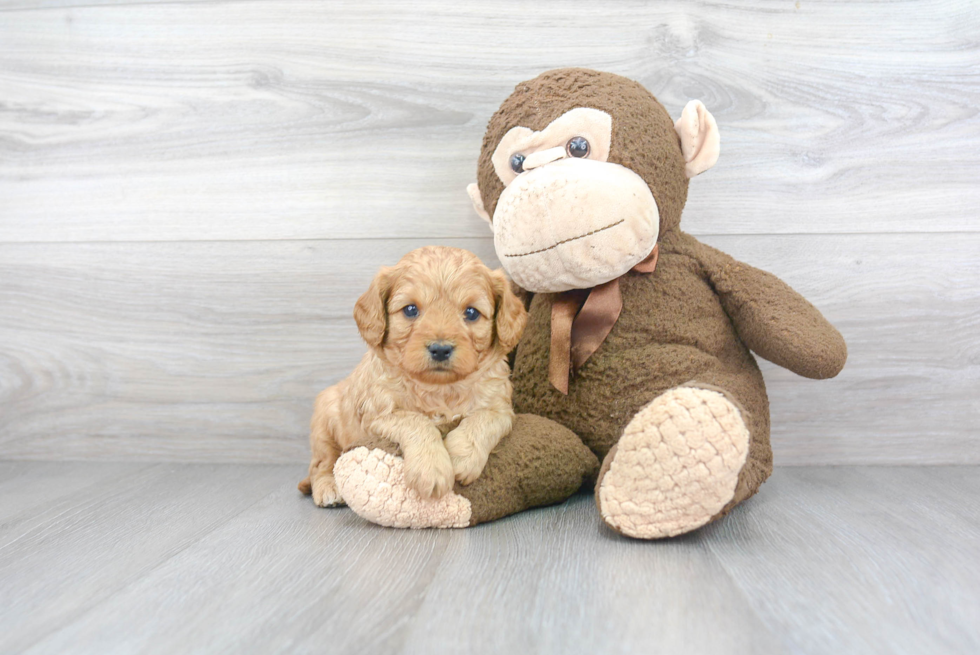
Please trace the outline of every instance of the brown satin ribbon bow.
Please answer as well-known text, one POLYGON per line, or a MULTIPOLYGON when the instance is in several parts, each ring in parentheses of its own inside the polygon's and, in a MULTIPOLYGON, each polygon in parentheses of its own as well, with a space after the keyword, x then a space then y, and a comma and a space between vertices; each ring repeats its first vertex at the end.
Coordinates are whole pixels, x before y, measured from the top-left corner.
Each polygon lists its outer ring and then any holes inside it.
MULTIPOLYGON (((590 289, 575 289, 558 294, 553 302, 551 317, 551 343, 549 359, 549 379, 553 386, 564 394, 568 394, 570 372, 581 367, 601 345, 618 319, 622 310, 622 298, 619 286, 619 277, 590 289)), ((659 244, 656 244, 648 257, 630 270, 642 273, 651 273, 655 270, 659 252, 659 244)))

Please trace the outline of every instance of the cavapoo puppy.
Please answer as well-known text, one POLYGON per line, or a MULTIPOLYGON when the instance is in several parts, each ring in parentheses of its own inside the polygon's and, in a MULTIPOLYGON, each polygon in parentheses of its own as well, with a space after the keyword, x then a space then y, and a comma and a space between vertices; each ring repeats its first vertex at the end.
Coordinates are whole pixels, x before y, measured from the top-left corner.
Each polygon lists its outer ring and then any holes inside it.
POLYGON ((449 247, 425 247, 410 252, 393 267, 382 268, 355 305, 354 316, 358 329, 370 348, 351 376, 318 394, 311 424, 311 459, 308 477, 298 485, 319 507, 343 504, 333 476, 334 463, 343 452, 381 437, 397 444, 403 454, 407 481, 423 498, 440 498, 451 490, 456 479, 465 486, 479 477, 494 446, 511 430, 513 415, 507 354, 517 345, 528 316, 502 271, 490 271, 473 253, 449 247))

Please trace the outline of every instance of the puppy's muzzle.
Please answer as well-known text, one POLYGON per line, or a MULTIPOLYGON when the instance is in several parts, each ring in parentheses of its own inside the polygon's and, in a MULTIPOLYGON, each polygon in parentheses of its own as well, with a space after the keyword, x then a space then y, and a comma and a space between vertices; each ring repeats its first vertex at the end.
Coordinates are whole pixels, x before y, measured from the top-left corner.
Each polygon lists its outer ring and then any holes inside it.
POLYGON ((427 347, 428 351, 432 360, 440 363, 449 360, 453 353, 454 347, 451 343, 443 341, 430 343, 427 347))

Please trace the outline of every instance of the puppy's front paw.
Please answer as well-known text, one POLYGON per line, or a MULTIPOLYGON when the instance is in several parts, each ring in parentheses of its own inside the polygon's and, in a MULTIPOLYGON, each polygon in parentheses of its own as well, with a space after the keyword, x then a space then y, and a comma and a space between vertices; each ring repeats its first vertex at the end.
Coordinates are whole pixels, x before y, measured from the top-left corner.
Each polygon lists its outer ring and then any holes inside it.
POLYGON ((485 467, 488 456, 482 453, 469 438, 454 431, 446 437, 445 444, 451 460, 455 477, 462 485, 469 485, 479 477, 485 467))
POLYGON ((333 475, 314 475, 312 478, 312 495, 314 503, 320 507, 335 507, 343 505, 344 502, 338 489, 333 475))
POLYGON ((452 490, 454 482, 454 472, 452 462, 445 448, 440 446, 420 453, 405 453, 405 473, 408 484, 424 499, 442 497, 452 490))

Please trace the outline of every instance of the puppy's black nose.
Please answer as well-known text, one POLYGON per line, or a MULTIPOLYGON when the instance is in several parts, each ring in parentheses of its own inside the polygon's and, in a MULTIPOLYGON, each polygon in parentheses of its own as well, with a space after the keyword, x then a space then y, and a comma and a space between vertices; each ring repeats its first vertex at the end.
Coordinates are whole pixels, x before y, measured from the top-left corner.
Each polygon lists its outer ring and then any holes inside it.
POLYGON ((435 342, 428 345, 428 350, 432 359, 437 362, 444 362, 450 358, 454 349, 453 345, 447 342, 435 342))

